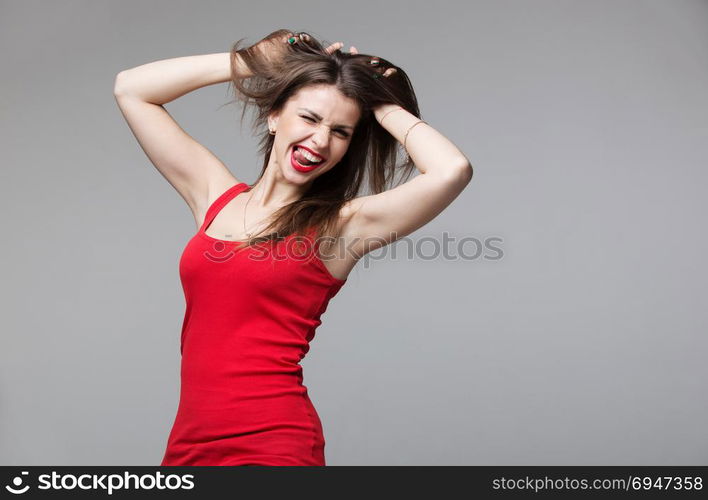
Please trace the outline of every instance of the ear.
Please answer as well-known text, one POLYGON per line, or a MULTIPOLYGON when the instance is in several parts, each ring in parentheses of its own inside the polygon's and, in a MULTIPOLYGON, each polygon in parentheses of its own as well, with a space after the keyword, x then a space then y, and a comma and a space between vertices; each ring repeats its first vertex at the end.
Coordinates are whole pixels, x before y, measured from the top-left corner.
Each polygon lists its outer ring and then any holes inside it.
POLYGON ((269 115, 268 120, 268 125, 270 129, 275 129, 277 128, 277 124, 279 117, 279 112, 274 112, 269 115))

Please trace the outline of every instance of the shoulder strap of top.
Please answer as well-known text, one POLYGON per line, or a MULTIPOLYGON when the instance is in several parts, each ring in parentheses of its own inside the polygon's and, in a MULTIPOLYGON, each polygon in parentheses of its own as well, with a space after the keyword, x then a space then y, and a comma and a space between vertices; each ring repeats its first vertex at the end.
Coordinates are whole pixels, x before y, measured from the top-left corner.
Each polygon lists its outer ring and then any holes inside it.
POLYGON ((208 209, 203 223, 200 229, 201 232, 207 227, 223 207, 237 195, 244 190, 249 188, 248 184, 241 182, 229 188, 223 193, 212 203, 208 209))

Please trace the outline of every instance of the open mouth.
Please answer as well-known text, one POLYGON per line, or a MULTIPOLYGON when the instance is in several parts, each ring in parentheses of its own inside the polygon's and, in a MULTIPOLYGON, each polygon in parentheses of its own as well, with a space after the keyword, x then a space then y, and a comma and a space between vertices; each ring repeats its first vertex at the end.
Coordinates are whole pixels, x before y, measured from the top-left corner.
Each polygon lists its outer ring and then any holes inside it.
POLYGON ((326 161, 322 159, 316 162, 311 161, 315 157, 307 152, 303 153, 303 149, 298 146, 294 146, 291 151, 291 165, 297 170, 303 172, 309 172, 317 168, 323 164, 326 161))

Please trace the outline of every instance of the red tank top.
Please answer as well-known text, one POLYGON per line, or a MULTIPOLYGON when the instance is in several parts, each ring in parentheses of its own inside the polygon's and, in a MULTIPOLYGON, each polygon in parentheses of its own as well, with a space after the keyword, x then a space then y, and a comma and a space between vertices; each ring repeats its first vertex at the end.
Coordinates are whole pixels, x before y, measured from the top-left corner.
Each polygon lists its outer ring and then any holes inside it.
POLYGON ((329 301, 346 282, 331 275, 319 256, 318 247, 310 230, 305 237, 290 235, 273 246, 237 249, 234 243, 207 236, 205 231, 222 208, 240 193, 251 188, 242 182, 226 190, 209 208, 202 226, 186 245, 178 265, 186 304, 181 336, 181 384, 179 405, 161 465, 325 465, 323 432, 319 417, 308 396, 299 362, 304 358, 329 301))

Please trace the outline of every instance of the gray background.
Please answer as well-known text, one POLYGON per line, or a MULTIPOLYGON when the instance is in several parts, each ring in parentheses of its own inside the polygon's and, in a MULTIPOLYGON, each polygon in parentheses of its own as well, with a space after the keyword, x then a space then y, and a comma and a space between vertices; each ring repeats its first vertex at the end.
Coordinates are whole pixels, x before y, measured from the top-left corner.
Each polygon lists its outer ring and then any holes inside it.
MULTIPOLYGON (((103 1, 4 1, 0 3, 2 251, 2 344, 0 348, 0 464, 158 465, 179 403, 179 335, 185 305, 178 274, 179 256, 196 229, 188 206, 149 162, 123 120, 112 95, 114 78, 120 70, 160 59, 225 51, 242 36, 252 43, 277 28, 301 30, 390 59, 407 71, 417 91, 423 117, 460 147, 476 168, 473 182, 441 216, 409 237, 502 237, 503 258, 472 260, 385 256, 357 266, 328 309, 303 366, 306 386, 324 424, 327 465, 684 465, 708 463, 706 376, 706 239, 704 225, 708 151, 708 4, 704 1, 271 2, 103 1)), ((166 106, 181 125, 249 183, 255 180, 261 161, 247 125, 239 129, 237 106, 219 107, 230 98, 224 83, 198 90, 166 106)))

